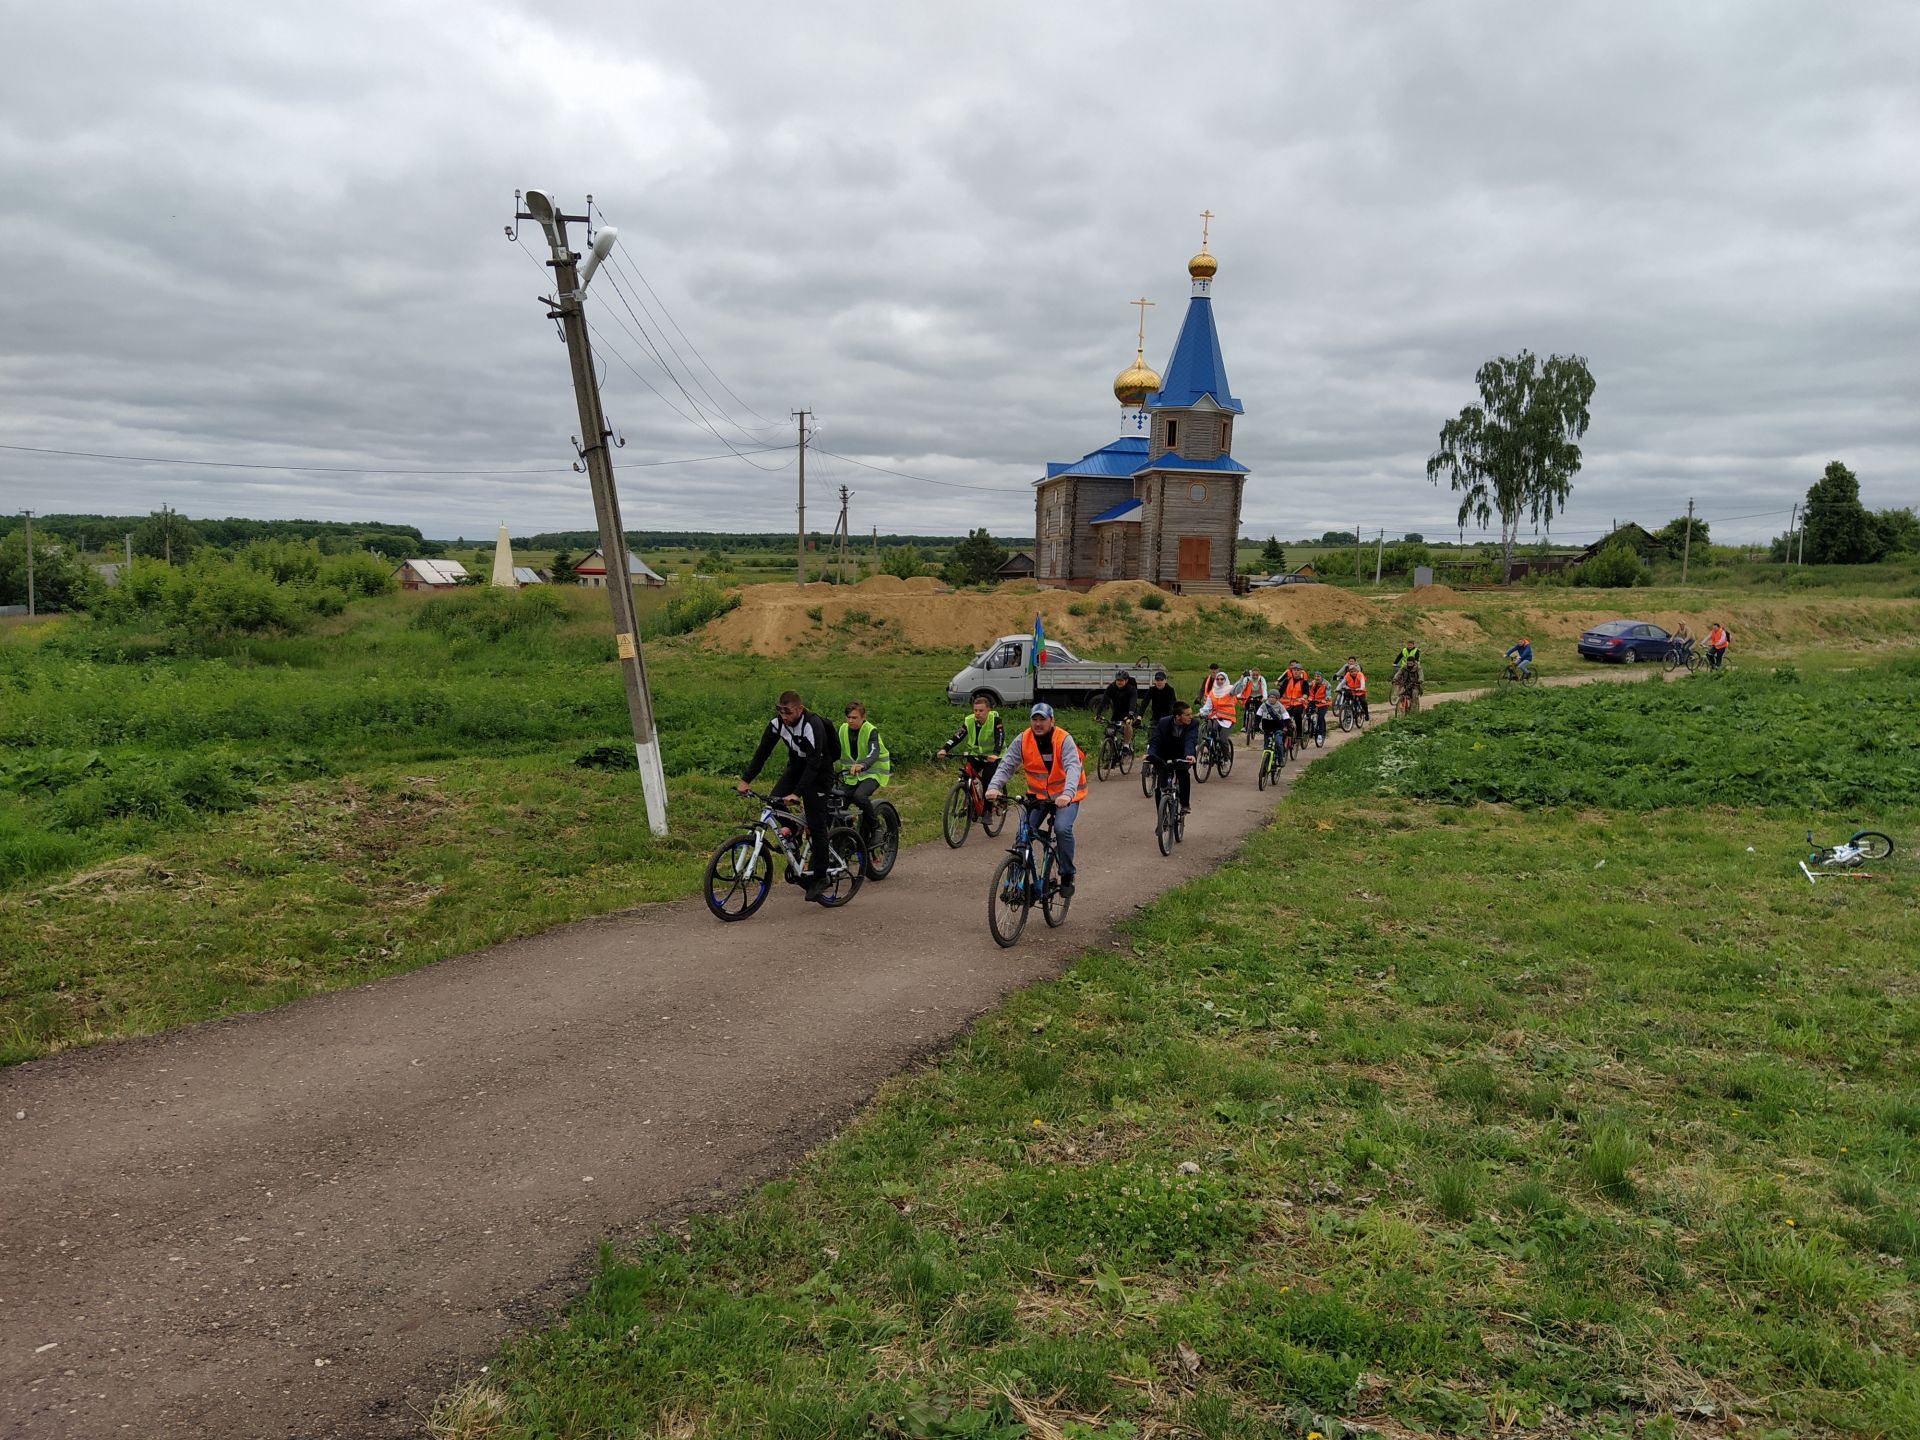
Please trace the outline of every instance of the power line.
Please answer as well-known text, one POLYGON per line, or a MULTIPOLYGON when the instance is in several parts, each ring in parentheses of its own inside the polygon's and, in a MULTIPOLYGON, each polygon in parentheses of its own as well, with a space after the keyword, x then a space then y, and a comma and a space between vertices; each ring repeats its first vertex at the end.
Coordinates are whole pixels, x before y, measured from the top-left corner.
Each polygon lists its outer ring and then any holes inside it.
MULTIPOLYGON (((0 444, 0 450, 73 458, 85 458, 118 462, 307 473, 378 475, 541 475, 574 473, 571 467, 516 469, 471 468, 346 467, 223 461, 121 454, 0 444)), ((627 468, 643 468, 721 460, 735 458, 739 451, 726 454, 627 463, 627 468)), ((788 448, 783 446, 767 446, 757 453, 788 448)))
POLYGON ((814 446, 815 453, 828 455, 866 469, 920 483, 950 488, 991 493, 1018 494, 1031 493, 1025 488, 985 486, 939 480, 890 469, 814 446))

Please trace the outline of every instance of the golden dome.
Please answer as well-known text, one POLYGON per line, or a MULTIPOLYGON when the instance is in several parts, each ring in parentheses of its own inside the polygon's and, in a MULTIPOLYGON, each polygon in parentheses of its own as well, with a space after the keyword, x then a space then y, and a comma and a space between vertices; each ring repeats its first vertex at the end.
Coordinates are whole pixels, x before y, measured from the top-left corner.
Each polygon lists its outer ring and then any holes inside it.
POLYGON ((1123 407, 1132 408, 1140 406, 1148 396, 1161 388, 1161 377, 1145 363, 1143 352, 1137 350, 1135 362, 1116 377, 1113 387, 1115 397, 1123 407))
POLYGON ((1189 263, 1189 275, 1195 279, 1211 279, 1217 272, 1217 260, 1204 250, 1193 257, 1189 263))

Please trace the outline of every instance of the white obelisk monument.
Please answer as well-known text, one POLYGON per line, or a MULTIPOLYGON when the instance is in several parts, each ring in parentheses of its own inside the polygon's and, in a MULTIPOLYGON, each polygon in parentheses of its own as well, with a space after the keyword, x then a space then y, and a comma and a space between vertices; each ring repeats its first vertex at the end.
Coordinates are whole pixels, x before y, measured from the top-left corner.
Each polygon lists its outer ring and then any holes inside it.
POLYGON ((503 522, 499 529, 490 584, 495 587, 518 588, 514 573, 514 561, 507 527, 503 522))

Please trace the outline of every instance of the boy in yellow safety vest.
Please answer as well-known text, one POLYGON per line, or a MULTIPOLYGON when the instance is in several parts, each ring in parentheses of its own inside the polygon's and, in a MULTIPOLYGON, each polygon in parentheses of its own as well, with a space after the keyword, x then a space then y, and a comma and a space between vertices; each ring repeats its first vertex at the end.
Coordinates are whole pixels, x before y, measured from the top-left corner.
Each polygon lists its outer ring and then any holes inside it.
POLYGON ((852 803, 861 810, 866 829, 875 819, 871 798, 875 791, 890 784, 891 774, 890 754, 876 726, 869 721, 864 703, 856 700, 845 706, 845 719, 837 728, 840 758, 838 765, 844 782, 849 786, 852 803))

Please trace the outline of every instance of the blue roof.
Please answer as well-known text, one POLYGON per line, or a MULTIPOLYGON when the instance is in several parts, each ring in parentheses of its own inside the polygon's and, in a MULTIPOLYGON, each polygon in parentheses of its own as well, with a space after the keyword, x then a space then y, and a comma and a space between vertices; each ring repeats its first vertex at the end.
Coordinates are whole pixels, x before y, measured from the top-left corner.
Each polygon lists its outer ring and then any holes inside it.
POLYGON ((1247 467, 1225 455, 1205 460, 1187 460, 1172 452, 1166 452, 1159 459, 1140 466, 1134 473, 1139 474, 1151 471, 1188 472, 1207 472, 1237 474, 1251 473, 1247 467))
POLYGON ((1244 413, 1243 405, 1230 394, 1209 297, 1195 294, 1192 298, 1165 372, 1161 389, 1146 399, 1148 408, 1191 406, 1208 395, 1223 409, 1235 413, 1244 413))
POLYGON ((1143 507, 1143 501, 1136 497, 1116 504, 1092 518, 1088 523, 1092 525, 1120 521, 1139 521, 1138 513, 1143 507))
POLYGON ((1139 468, 1147 453, 1148 445, 1145 436, 1122 436, 1075 462, 1049 462, 1043 480, 1063 475, 1128 478, 1139 468))

